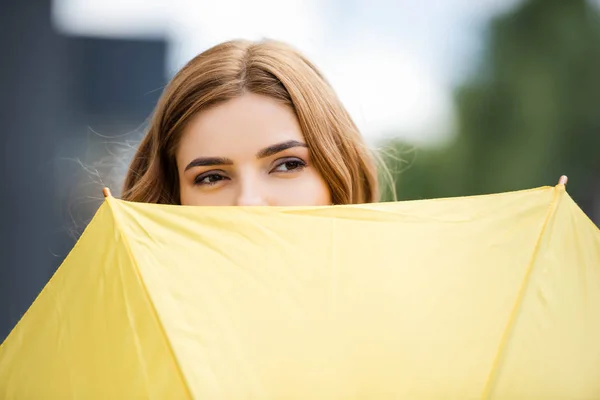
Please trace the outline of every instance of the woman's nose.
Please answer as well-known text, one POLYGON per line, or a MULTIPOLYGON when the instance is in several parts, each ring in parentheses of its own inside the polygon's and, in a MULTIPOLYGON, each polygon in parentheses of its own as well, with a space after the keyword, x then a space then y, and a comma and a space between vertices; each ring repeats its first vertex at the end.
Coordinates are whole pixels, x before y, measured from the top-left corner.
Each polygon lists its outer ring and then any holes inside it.
POLYGON ((241 206, 264 206, 268 205, 266 201, 262 198, 257 196, 239 196, 238 200, 236 205, 241 206))
POLYGON ((260 185, 256 180, 248 180, 240 183, 240 188, 239 193, 237 197, 236 205, 241 206, 265 206, 269 204, 265 197, 261 190, 260 185))

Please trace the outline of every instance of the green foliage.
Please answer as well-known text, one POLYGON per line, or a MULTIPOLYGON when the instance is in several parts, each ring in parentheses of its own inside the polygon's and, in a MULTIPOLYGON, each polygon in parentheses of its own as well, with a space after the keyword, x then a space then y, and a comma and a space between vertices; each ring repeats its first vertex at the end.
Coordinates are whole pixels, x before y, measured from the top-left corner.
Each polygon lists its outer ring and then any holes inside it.
MULTIPOLYGON (((400 165, 396 157, 385 157, 394 174, 398 199, 429 198, 490 193, 522 189, 555 184, 562 173, 569 176, 569 192, 590 216, 600 200, 600 88, 600 18, 597 9, 584 0, 529 0, 508 14, 499 16, 490 23, 485 42, 485 50, 475 72, 454 94, 459 124, 457 138, 445 148, 414 149, 400 165), (397 168, 408 163, 409 168, 397 168)), ((402 158, 407 144, 393 141, 385 144, 402 158)))

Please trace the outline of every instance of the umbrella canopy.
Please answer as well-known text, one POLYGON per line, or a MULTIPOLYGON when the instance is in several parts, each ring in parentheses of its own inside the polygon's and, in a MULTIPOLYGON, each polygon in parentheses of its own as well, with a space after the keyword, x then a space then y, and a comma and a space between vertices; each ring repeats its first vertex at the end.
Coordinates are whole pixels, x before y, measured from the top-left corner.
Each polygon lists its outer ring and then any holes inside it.
POLYGON ((484 196, 331 207, 194 207, 130 203, 108 196, 70 254, 0 348, 0 397, 4 399, 386 399, 600 399, 600 231, 575 204, 562 185, 484 196))

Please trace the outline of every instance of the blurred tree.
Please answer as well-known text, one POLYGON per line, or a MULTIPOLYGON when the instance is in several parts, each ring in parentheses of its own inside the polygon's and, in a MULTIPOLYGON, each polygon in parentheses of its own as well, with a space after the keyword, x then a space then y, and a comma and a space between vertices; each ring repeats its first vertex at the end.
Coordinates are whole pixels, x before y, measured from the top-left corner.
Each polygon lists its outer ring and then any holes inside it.
MULTIPOLYGON (((597 224, 600 218, 600 15, 596 7, 584 0, 530 0, 522 3, 514 10, 493 20, 490 25, 481 62, 467 82, 456 90, 456 103, 459 125, 457 138, 445 148, 418 150, 411 167, 396 175, 396 190, 399 199, 439 197, 478 194, 522 189, 555 184, 562 173, 569 176, 569 193, 597 224)), ((395 172, 398 166, 397 157, 386 157, 395 172)), ((401 150, 406 144, 392 142, 390 147, 401 150)))

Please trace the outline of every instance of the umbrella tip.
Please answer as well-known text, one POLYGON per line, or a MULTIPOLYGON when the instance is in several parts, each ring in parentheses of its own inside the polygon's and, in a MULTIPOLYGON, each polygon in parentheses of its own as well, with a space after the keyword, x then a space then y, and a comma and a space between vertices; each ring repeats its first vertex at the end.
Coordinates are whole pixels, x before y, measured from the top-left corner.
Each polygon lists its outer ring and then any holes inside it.
POLYGON ((104 187, 102 191, 105 198, 109 197, 113 197, 112 196, 110 189, 108 187, 104 187))
POLYGON ((568 177, 566 175, 562 175, 559 180, 558 184, 563 186, 567 186, 566 185, 568 181, 568 177))

